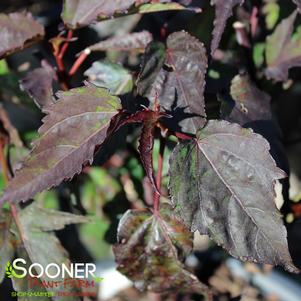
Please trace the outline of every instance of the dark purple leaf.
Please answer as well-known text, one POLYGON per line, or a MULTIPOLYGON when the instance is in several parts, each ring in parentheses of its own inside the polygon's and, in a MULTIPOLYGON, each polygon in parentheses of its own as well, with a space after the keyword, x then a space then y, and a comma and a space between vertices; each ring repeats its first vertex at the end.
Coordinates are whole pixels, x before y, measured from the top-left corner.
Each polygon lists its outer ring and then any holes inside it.
POLYGON ((0 58, 4 57, 16 51, 28 46, 37 40, 44 36, 44 29, 42 25, 37 22, 32 18, 31 14, 19 13, 12 13, 8 15, 4 14, 0 14, 0 38, 1 42, 0 47, 0 58))
POLYGON ((129 9, 135 5, 137 6, 141 6, 141 10, 137 10, 141 13, 146 13, 154 11, 159 11, 171 9, 183 9, 184 7, 177 3, 174 3, 169 0, 153 0, 155 1, 147 0, 109 0, 64 0, 63 12, 62 13, 62 18, 67 26, 74 29, 78 27, 86 26, 99 19, 107 18, 112 16, 117 13, 127 13, 129 9), (143 6, 148 5, 147 8, 143 6))
POLYGON ((20 86, 22 90, 28 93, 30 97, 32 97, 34 101, 39 108, 47 107, 48 105, 52 104, 56 101, 53 96, 53 91, 52 84, 56 74, 54 69, 48 64, 44 63, 41 68, 34 69, 33 71, 28 72, 26 76, 20 82, 20 86))
POLYGON ((275 162, 269 153, 269 144, 263 137, 237 125, 222 121, 212 120, 199 132, 195 141, 179 144, 174 151, 170 160, 170 188, 175 210, 192 230, 198 230, 202 234, 206 234, 218 244, 222 246, 233 256, 243 260, 282 266, 289 271, 298 272, 290 256, 286 239, 287 235, 281 216, 274 203, 275 196, 274 185, 276 180, 286 176, 282 170, 276 167, 275 162))
POLYGON ((215 51, 218 47, 227 22, 228 18, 232 16, 232 11, 235 6, 239 4, 242 5, 244 2, 244 0, 211 0, 211 5, 215 5, 215 19, 214 24, 213 37, 211 45, 211 55, 213 55, 215 51))
POLYGON ((82 166, 86 163, 92 163, 95 147, 101 145, 107 137, 107 132, 110 126, 111 120, 118 112, 120 108, 119 98, 109 95, 106 89, 98 88, 92 85, 87 86, 76 88, 66 92, 59 92, 57 95, 59 99, 56 103, 44 109, 44 111, 47 115, 43 120, 43 125, 39 130, 40 138, 34 143, 32 152, 22 168, 16 172, 16 176, 10 181, 8 186, 0 200, 1 204, 5 201, 15 202, 31 198, 37 193, 54 186, 58 185, 65 179, 69 179, 81 172, 82 166))
POLYGON ((204 97, 205 75, 207 67, 207 59, 205 46, 194 37, 183 31, 180 32, 176 32, 170 35, 167 40, 167 48, 165 53, 163 45, 159 43, 151 44, 147 49, 145 55, 141 73, 140 73, 137 84, 139 94, 147 97, 152 106, 157 98, 162 109, 174 117, 171 122, 176 122, 177 131, 182 131, 186 133, 193 134, 206 123, 206 115, 204 105, 204 97))
POLYGON ((182 262, 185 258, 192 250, 192 234, 172 213, 169 205, 164 205, 160 211, 160 215, 154 215, 148 210, 131 210, 125 213, 119 224, 118 231, 118 243, 114 247, 114 251, 119 271, 131 279, 140 290, 148 289, 159 293, 181 291, 191 293, 196 293, 208 295, 208 299, 211 300, 207 286, 199 282, 196 277, 187 270, 182 262))
POLYGON ((117 36, 104 41, 102 41, 89 47, 90 51, 105 51, 109 50, 126 51, 140 50, 144 51, 144 50, 148 44, 152 41, 152 35, 150 32, 146 31, 141 31, 143 32, 131 33, 121 36, 117 36))
POLYGON ((160 192, 156 184, 153 167, 152 153, 154 144, 154 132, 156 125, 160 118, 165 117, 170 117, 166 113, 157 111, 153 111, 148 109, 143 110, 129 116, 122 121, 119 125, 120 128, 123 124, 136 123, 141 123, 143 124, 141 136, 139 142, 139 147, 138 147, 142 163, 148 177, 152 185, 156 191, 160 194, 160 192))
POLYGON ((231 87, 231 95, 234 101, 233 107, 231 108, 229 103, 223 102, 221 112, 223 119, 240 124, 242 127, 255 121, 264 120, 271 120, 272 118, 271 108, 270 101, 270 96, 264 92, 258 89, 251 81, 247 73, 242 75, 238 75, 232 80, 231 87))
POLYGON ((301 37, 301 32, 297 31, 293 36, 294 27, 294 23, 297 16, 297 10, 287 18, 282 21, 276 28, 273 34, 267 38, 266 47, 266 54, 267 68, 265 72, 266 76, 270 79, 274 79, 276 81, 287 81, 289 73, 289 69, 293 67, 301 66, 301 51, 300 47, 301 37))

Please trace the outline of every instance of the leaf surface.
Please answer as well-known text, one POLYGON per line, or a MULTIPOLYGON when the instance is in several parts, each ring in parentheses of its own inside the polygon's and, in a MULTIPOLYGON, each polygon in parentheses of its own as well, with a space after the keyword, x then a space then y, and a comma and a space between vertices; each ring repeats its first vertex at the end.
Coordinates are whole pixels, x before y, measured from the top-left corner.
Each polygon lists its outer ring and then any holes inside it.
POLYGON ((39 108, 42 108, 54 103, 55 101, 53 95, 53 91, 52 84, 56 74, 54 69, 50 65, 46 64, 41 64, 44 65, 40 68, 37 68, 32 71, 28 72, 24 78, 20 82, 20 86, 22 90, 28 93, 28 94, 34 101, 39 108))
POLYGON ((108 1, 106 0, 64 0, 63 12, 62 13, 62 18, 65 24, 70 28, 74 29, 78 27, 86 26, 99 19, 107 18, 112 16, 117 13, 128 13, 128 10, 134 6, 134 5, 138 6, 138 11, 140 13, 146 13, 156 11, 179 9, 184 9, 184 7, 178 3, 174 3, 169 0, 161 0, 157 1, 145 0, 121 0, 123 1, 115 0, 108 1), (139 10, 140 6, 142 10, 139 10))
POLYGON ((0 58, 4 57, 31 44, 33 42, 44 36, 44 29, 42 25, 37 22, 32 18, 31 14, 19 13, 12 13, 8 15, 4 14, 0 14, 0 37, 1 41, 0 48, 0 58))
POLYGON ((207 68, 207 60, 206 51, 204 45, 195 38, 182 30, 181 32, 176 32, 170 35, 167 40, 167 48, 165 53, 164 49, 164 45, 160 43, 151 44, 147 49, 137 83, 139 94, 147 97, 153 106, 157 97, 161 108, 172 116, 171 122, 175 123, 174 130, 182 131, 186 133, 193 134, 206 123, 206 115, 204 105, 204 97, 205 75, 207 68))
POLYGON ((195 276, 186 270, 182 262, 185 258, 192 250, 192 233, 173 215, 169 205, 161 208, 160 215, 154 215, 148 210, 131 210, 127 211, 120 221, 118 229, 118 243, 113 248, 119 271, 131 279, 140 290, 148 289, 156 292, 181 290, 191 293, 208 294, 208 288, 203 284, 199 282, 195 276))
POLYGON ((289 69, 293 67, 301 66, 301 30, 297 30, 293 35, 294 27, 294 23, 297 16, 297 10, 287 18, 282 21, 276 28, 272 35, 267 38, 266 47, 266 54, 267 68, 265 72, 266 76, 270 79, 274 79, 276 81, 284 81, 288 80, 289 69))
POLYGON ((211 5, 215 5, 215 18, 214 23, 213 38, 211 44, 211 54, 212 56, 218 47, 228 19, 232 16, 232 11, 235 6, 239 4, 242 5, 244 2, 244 0, 211 0, 211 5))
POLYGON ((197 134, 197 140, 179 144, 174 151, 170 160, 170 188, 175 210, 189 226, 203 234, 208 234, 217 244, 222 246, 234 257, 244 260, 282 266, 292 272, 299 272, 293 264, 289 252, 286 238, 287 234, 280 214, 276 208, 274 201, 275 195, 274 188, 275 180, 285 177, 285 173, 281 169, 277 168, 275 162, 269 153, 269 145, 263 137, 239 126, 225 121, 218 121, 212 120, 197 134))
POLYGON ((89 69, 85 71, 84 75, 88 77, 90 82, 97 86, 97 87, 101 87, 109 89, 110 93, 114 95, 120 95, 125 94, 133 90, 133 78, 130 72, 122 66, 118 64, 112 63, 108 61, 98 61, 93 63, 93 64, 89 69))
POLYGON ((118 112, 121 107, 119 99, 108 94, 107 90, 90 85, 76 88, 66 92, 58 92, 59 101, 43 110, 47 115, 43 120, 43 125, 39 130, 40 138, 34 143, 32 152, 24 163, 22 168, 16 172, 15 176, 9 183, 7 188, 1 198, 0 202, 7 201, 17 202, 31 198, 37 193, 59 184, 65 179, 69 179, 81 172, 82 166, 86 163, 92 163, 95 147, 101 145, 106 139, 111 120, 118 112))
POLYGON ((231 89, 230 93, 234 101, 234 104, 223 102, 222 105, 221 112, 223 119, 228 121, 237 123, 243 126, 250 124, 255 121, 264 120, 271 120, 272 118, 270 99, 270 96, 264 92, 260 90, 251 82, 250 77, 246 74, 242 74, 234 77, 231 83, 231 89))
POLYGON ((111 38, 88 47, 92 51, 104 51, 109 50, 126 51, 141 50, 143 51, 146 47, 152 40, 152 35, 150 32, 146 31, 142 31, 142 32, 131 33, 121 36, 116 36, 112 38, 111 38))
MULTIPOLYGON (((66 225, 87 222, 87 218, 80 216, 54 210, 46 209, 40 206, 40 203, 35 202, 24 209, 19 211, 19 225, 21 232, 21 239, 24 249, 19 250, 24 253, 25 257, 28 257, 32 263, 40 263, 45 269, 48 264, 56 264, 60 266, 64 263, 68 267, 70 263, 67 252, 62 246, 60 242, 53 232, 53 231, 63 229, 66 225)), ((69 285, 64 286, 64 280, 60 275, 54 279, 47 276, 47 274, 43 274, 41 280, 48 282, 55 281, 61 283, 57 286, 46 288, 50 292, 59 292, 63 290, 69 293, 74 293, 78 291, 78 289, 69 284, 69 285)), ((19 286, 26 286, 28 280, 24 278, 19 281, 15 280, 19 286)), ((54 274, 58 271, 55 269, 49 269, 49 274, 54 274)), ((60 297, 59 300, 70 300, 70 297, 60 297)), ((77 297, 72 297, 72 301, 79 300, 81 299, 77 297)), ((65 279, 67 281, 72 279, 67 275, 65 279)))

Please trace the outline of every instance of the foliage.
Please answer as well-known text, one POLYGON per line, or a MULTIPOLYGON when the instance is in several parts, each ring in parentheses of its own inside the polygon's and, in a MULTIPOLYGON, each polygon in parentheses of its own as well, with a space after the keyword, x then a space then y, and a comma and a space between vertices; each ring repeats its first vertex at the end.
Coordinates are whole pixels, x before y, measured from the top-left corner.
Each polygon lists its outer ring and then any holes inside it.
MULTIPOLYGON (((25 73, 19 87, 31 97, 44 116, 28 156, 16 167, 12 149, 27 151, 17 131, 4 108, 0 107, 0 163, 6 188, 0 198, 0 250, 1 266, 0 281, 7 275, 12 280, 15 289, 21 291, 29 289, 27 279, 17 279, 10 263, 15 253, 31 262, 38 262, 45 266, 49 263, 70 263, 68 256, 54 232, 71 224, 90 223, 89 219, 81 215, 45 208, 43 203, 47 197, 42 192, 60 185, 74 189, 67 198, 60 188, 55 192, 54 203, 61 193, 63 201, 83 213, 92 214, 96 230, 90 225, 92 233, 116 231, 110 227, 118 222, 117 239, 112 240, 118 270, 127 276, 140 289, 163 293, 200 294, 213 301, 213 296, 208 285, 201 282, 184 263, 193 250, 193 238, 196 231, 209 237, 231 255, 243 261, 280 266, 292 273, 298 273, 288 248, 287 231, 281 215, 275 204, 275 183, 286 178, 288 170, 279 158, 283 158, 282 146, 277 127, 273 122, 271 87, 283 88, 274 82, 282 82, 287 88, 291 68, 301 67, 300 28, 294 26, 299 16, 298 8, 279 22, 281 6, 277 1, 266 2, 259 8, 243 0, 211 0, 215 14, 210 52, 207 44, 200 41, 198 31, 190 28, 176 29, 165 22, 158 33, 150 29, 108 37, 91 45, 85 45, 69 69, 65 61, 67 50, 76 43, 77 29, 89 26, 97 21, 103 24, 105 19, 140 13, 139 21, 145 12, 165 16, 183 16, 199 20, 211 6, 193 7, 191 1, 163 1, 130 0, 124 1, 64 0, 61 17, 68 32, 63 29, 48 41, 52 48, 52 59, 41 59, 41 66, 25 73), (225 51, 222 36, 233 13, 240 23, 229 30, 231 38, 225 51), (101 169, 90 167, 94 160, 94 165, 105 165, 101 169), (74 76, 79 70, 83 71, 79 80, 74 76), (82 69, 90 59, 91 67, 82 69), (169 159, 168 174, 164 165, 169 159), (222 72, 231 68, 231 75, 222 72), (139 158, 142 167, 136 165, 139 158)), ((29 13, 0 14, 0 56, 6 58, 44 37, 44 28, 29 13)), ((1 76, 10 76, 9 67, 1 61, 1 76)), ((208 24, 200 30, 211 34, 208 24)), ((301 1, 292 1, 300 8, 301 1)))

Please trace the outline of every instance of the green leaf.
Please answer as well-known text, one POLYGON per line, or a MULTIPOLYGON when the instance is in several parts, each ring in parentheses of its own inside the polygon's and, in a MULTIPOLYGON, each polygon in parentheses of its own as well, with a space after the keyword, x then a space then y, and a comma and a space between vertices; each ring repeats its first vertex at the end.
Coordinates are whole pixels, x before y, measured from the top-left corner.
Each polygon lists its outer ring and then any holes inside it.
POLYGON ((266 43, 266 53, 265 53, 267 64, 267 68, 265 72, 266 76, 270 79, 274 79, 276 81, 287 81, 289 73, 289 69, 293 67, 301 66, 301 32, 300 28, 293 34, 294 27, 294 23, 297 16, 297 10, 287 18, 282 21, 276 28, 273 34, 268 37, 266 43))
POLYGON ((130 72, 126 69, 121 66, 122 65, 112 63, 108 61, 99 61, 93 63, 92 67, 91 67, 83 74, 89 78, 89 81, 98 87, 101 87, 109 89, 110 93, 114 95, 120 95, 125 94, 129 92, 133 89, 133 78, 130 72))
POLYGON ((154 215, 148 210, 131 210, 127 211, 120 221, 118 229, 118 243, 114 247, 114 251, 119 271, 131 279, 140 290, 148 289, 157 292, 173 292, 178 291, 203 294, 210 296, 207 286, 199 282, 196 277, 187 270, 182 262, 192 250, 192 234, 172 213, 170 205, 164 204, 160 211, 160 215, 154 215))
MULTIPOLYGON (((53 232, 54 231, 63 229, 66 225, 78 223, 84 223, 88 221, 88 218, 54 210, 46 209, 40 206, 40 203, 35 202, 24 209, 19 211, 19 217, 20 223, 18 226, 21 233, 20 239, 24 249, 21 248, 19 256, 24 259, 28 258, 33 263, 39 263, 45 268, 49 263, 54 263, 60 266, 64 263, 68 266, 70 263, 67 252, 66 252, 53 232)), ((67 292, 77 292, 76 288, 60 286, 46 289, 50 292, 58 292, 63 290, 67 292)), ((49 277, 44 273, 41 278, 42 281, 64 281, 60 276, 54 279, 49 277)), ((26 278, 14 281, 20 285, 26 286, 28 280, 26 278)), ((70 301, 70 297, 60 297, 61 300, 70 301)), ((76 297, 72 297, 72 301, 81 299, 76 297)), ((50 274, 56 272, 56 270, 53 271, 49 269, 50 274)), ((14 288, 18 290, 18 287, 14 288)))
POLYGON ((24 163, 23 168, 17 171, 15 177, 9 182, 8 186, 0 200, 0 204, 6 201, 16 202, 34 197, 36 193, 60 184, 65 179, 69 179, 81 172, 82 166, 86 163, 92 163, 95 148, 100 145, 105 141, 111 123, 111 119, 116 115, 121 107, 120 102, 118 98, 110 95, 105 89, 98 88, 92 85, 76 88, 66 92, 59 92, 57 95, 59 99, 55 104, 46 107, 44 111, 47 115, 43 120, 43 125, 39 130, 40 138, 33 143, 33 149, 30 155, 24 163))
POLYGON ((203 129, 198 132, 197 139, 177 146, 170 159, 170 186, 172 198, 176 212, 193 231, 198 230, 202 234, 206 234, 218 244, 225 248, 231 255, 245 261, 250 261, 274 265, 281 265, 290 272, 299 272, 292 262, 287 243, 287 233, 280 214, 277 209, 274 202, 275 196, 274 185, 276 180, 285 177, 285 173, 277 167, 269 152, 269 144, 263 137, 237 125, 222 121, 211 120, 203 129))
POLYGON ((270 30, 274 28, 279 18, 280 12, 280 7, 278 3, 274 0, 275 1, 270 1, 266 3, 263 7, 263 13, 266 15, 265 20, 267 27, 270 30))
POLYGON ((253 49, 253 60, 257 68, 261 67, 263 65, 265 57, 264 56, 266 45, 265 43, 256 43, 253 49))

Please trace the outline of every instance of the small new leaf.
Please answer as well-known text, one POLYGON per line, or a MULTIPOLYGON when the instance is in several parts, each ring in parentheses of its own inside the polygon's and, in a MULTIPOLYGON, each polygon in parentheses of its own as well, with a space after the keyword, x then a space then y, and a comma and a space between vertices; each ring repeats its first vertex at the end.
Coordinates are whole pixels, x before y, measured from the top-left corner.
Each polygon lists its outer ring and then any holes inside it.
POLYGON ((58 185, 65 179, 70 179, 76 174, 80 173, 84 164, 88 163, 92 163, 96 146, 100 146, 105 140, 111 123, 111 119, 116 115, 121 107, 120 102, 118 98, 110 95, 107 90, 90 85, 76 88, 66 92, 59 92, 57 95, 59 99, 56 103, 46 107, 44 111, 47 115, 43 120, 43 125, 39 130, 40 138, 34 142, 32 152, 24 163, 22 168, 16 172, 15 176, 9 183, 5 191, 0 200, 0 204, 8 200, 12 202, 25 201, 35 196, 35 194, 44 190, 58 185))
POLYGON ((150 181, 156 192, 160 195, 160 192, 158 188, 155 180, 153 167, 152 152, 154 144, 154 131, 157 124, 159 120, 163 117, 171 117, 163 112, 157 111, 153 111, 148 109, 144 109, 141 111, 139 111, 131 115, 126 118, 120 123, 118 127, 120 127, 123 125, 133 123, 142 123, 143 127, 142 128, 141 136, 139 142, 139 146, 138 148, 143 166, 150 181))
POLYGON ((238 124, 231 124, 225 121, 211 120, 203 129, 198 132, 196 140, 179 144, 174 151, 170 160, 170 188, 175 210, 187 225, 203 234, 209 235, 217 244, 222 246, 233 256, 243 260, 275 265, 281 265, 290 272, 299 272, 292 262, 288 249, 286 229, 283 224, 281 216, 274 203, 275 193, 274 188, 275 180, 280 179, 286 176, 282 170, 276 167, 275 162, 269 153, 269 144, 263 137, 239 126, 238 124))

